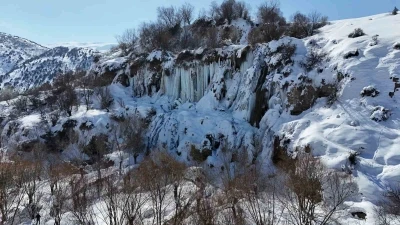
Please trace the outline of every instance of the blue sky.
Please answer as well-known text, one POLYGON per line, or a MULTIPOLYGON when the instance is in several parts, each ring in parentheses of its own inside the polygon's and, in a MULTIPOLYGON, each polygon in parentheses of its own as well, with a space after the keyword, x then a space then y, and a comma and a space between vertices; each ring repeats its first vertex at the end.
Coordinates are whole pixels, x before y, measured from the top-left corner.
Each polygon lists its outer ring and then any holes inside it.
MULTIPOLYGON (((41 44, 49 44, 76 41, 79 42, 115 42, 115 35, 119 34, 127 28, 136 27, 140 22, 155 19, 157 6, 180 5, 187 1, 185 0, 65 0, 0 0, 0 31, 23 37, 32 40, 41 44)), ((395 5, 400 9, 400 0, 280 0, 281 8, 285 16, 288 17, 296 11, 300 11, 305 13, 316 10, 327 16, 332 20, 372 15, 391 11, 395 5)), ((193 0, 188 2, 195 6, 197 10, 203 8, 208 8, 212 0, 193 0)), ((245 0, 251 7, 254 11, 264 0, 245 0)))

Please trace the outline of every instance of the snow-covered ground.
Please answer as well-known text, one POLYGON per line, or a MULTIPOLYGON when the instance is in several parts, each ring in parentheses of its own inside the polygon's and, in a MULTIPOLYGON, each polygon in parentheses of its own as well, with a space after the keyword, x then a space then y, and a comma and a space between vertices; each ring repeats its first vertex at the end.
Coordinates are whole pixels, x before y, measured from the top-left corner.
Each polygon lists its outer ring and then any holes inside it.
MULTIPOLYGON (((321 29, 319 33, 304 40, 285 37, 280 40, 256 46, 245 54, 246 42, 217 49, 214 55, 219 59, 206 63, 196 60, 179 64, 176 56, 155 51, 142 60, 149 64, 159 63, 161 69, 156 71, 146 64, 138 69, 134 68, 136 61, 115 55, 104 58, 92 69, 99 74, 113 70, 116 76, 128 76, 129 88, 116 83, 109 87, 116 102, 109 112, 98 109, 97 102, 93 102, 93 109, 88 111, 82 106, 69 118, 77 121, 76 131, 80 133, 79 142, 88 142, 94 134, 110 133, 111 117, 118 114, 137 114, 151 119, 147 134, 149 148, 161 147, 174 154, 181 161, 191 164, 190 150, 195 149, 212 149, 211 154, 204 163, 217 169, 222 162, 220 147, 213 147, 213 142, 225 139, 231 149, 243 149, 251 157, 258 141, 262 143, 261 158, 266 169, 270 169, 274 137, 279 136, 287 145, 288 153, 295 155, 298 148, 309 145, 314 155, 320 158, 327 167, 352 174, 359 187, 360 194, 358 199, 347 203, 350 207, 348 212, 361 211, 367 214, 366 221, 356 221, 360 224, 376 224, 373 206, 381 199, 386 186, 400 181, 400 111, 398 107, 399 95, 396 89, 400 87, 400 50, 393 47, 400 42, 400 30, 395 28, 400 26, 400 16, 383 14, 361 18, 335 21, 321 29), (300 64, 312 50, 327 53, 329 59, 308 73, 300 64), (327 94, 314 94, 329 87, 333 84, 338 91, 332 104, 327 104, 327 94), (284 62, 284 54, 280 48, 294 44, 297 50, 288 62, 284 62), (357 28, 363 29, 366 35, 354 39, 347 36, 357 28), (88 122, 94 125, 94 129, 87 131, 79 131, 80 124, 88 122), (359 152, 355 166, 349 163, 349 154, 359 152), (260 69, 267 64, 268 74, 260 69), (354 57, 347 57, 350 52, 354 57), (260 107, 266 110, 259 112, 260 107)), ((38 129, 40 121, 39 114, 25 116, 16 121, 20 126, 11 136, 5 134, 14 123, 8 123, 3 130, 2 137, 8 136, 8 140, 2 143, 2 147, 8 143, 31 138, 27 133, 40 135, 43 130, 38 129)), ((77 147, 71 146, 63 153, 66 158, 77 155, 77 147)), ((61 118, 60 122, 52 128, 53 133, 61 129, 68 118, 61 118)), ((347 216, 339 221, 344 224, 354 224, 355 220, 347 216)), ((245 27, 244 21, 235 21, 234 26, 245 27)), ((200 49, 189 54, 202 55, 204 50, 200 49)), ((7 105, 1 102, 0 107, 7 113, 7 105)), ((243 28, 242 32, 248 32, 248 28, 243 28)), ((119 157, 114 154, 110 158, 119 157)))

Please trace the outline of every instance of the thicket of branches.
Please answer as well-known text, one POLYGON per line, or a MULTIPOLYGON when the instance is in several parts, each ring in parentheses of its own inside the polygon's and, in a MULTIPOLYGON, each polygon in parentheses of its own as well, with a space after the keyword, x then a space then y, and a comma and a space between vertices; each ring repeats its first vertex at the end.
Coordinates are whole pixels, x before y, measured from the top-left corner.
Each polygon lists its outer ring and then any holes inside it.
POLYGON ((153 50, 165 50, 178 52, 184 49, 194 49, 200 47, 208 47, 213 48, 222 46, 223 43, 228 40, 235 44, 239 42, 241 34, 236 27, 231 25, 232 21, 241 18, 253 25, 248 37, 249 43, 253 44, 266 42, 278 39, 284 35, 302 38, 314 35, 318 28, 322 27, 328 23, 328 18, 315 11, 307 15, 298 12, 291 16, 290 21, 287 21, 281 12, 279 2, 275 0, 268 0, 257 8, 254 21, 250 15, 250 6, 243 1, 231 0, 225 0, 221 3, 213 2, 208 10, 201 10, 196 19, 194 15, 195 10, 193 6, 187 3, 178 8, 174 6, 157 8, 157 20, 149 22, 145 22, 140 25, 137 31, 134 29, 128 29, 121 35, 116 37, 120 48, 124 54, 143 52, 149 52, 153 50))
MULTIPOLYGON (((356 197, 358 193, 357 185, 350 179, 349 175, 331 171, 323 167, 319 160, 306 153, 300 154, 297 159, 283 166, 274 174, 265 173, 258 164, 247 165, 241 161, 235 161, 234 157, 247 157, 236 151, 230 150, 227 145, 221 151, 224 170, 212 170, 208 168, 194 167, 190 168, 162 149, 156 149, 142 159, 139 166, 121 173, 106 171, 100 167, 97 172, 93 171, 98 176, 91 176, 92 171, 79 168, 72 164, 56 160, 47 161, 43 155, 34 154, 30 161, 17 156, 8 162, 0 161, 0 224, 12 224, 17 221, 28 221, 35 215, 42 212, 44 195, 51 196, 50 212, 48 216, 58 225, 67 220, 76 224, 92 224, 103 223, 111 225, 158 224, 202 224, 206 225, 221 224, 296 224, 300 225, 329 224, 337 219, 341 212, 346 212, 347 206, 343 203, 356 197), (233 162, 235 170, 229 169, 233 162), (28 215, 23 212, 28 209, 28 215)), ((393 204, 397 204, 398 190, 387 193, 393 204)), ((391 213, 399 213, 392 207, 387 207, 391 213)), ((32 151, 40 153, 40 145, 32 151)))

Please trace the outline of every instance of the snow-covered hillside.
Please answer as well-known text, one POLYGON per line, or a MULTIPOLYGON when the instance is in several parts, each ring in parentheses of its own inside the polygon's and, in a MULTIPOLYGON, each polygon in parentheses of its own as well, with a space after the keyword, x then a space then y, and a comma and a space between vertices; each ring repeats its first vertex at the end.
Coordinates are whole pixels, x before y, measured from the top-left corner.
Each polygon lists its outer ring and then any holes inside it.
MULTIPOLYGON (((382 14, 363 18, 335 21, 321 29, 318 34, 302 40, 285 36, 279 40, 251 46, 244 40, 238 45, 227 45, 221 48, 188 50, 177 54, 156 50, 149 54, 133 55, 121 58, 119 53, 105 55, 93 67, 87 60, 93 56, 93 52, 63 48, 56 48, 25 62, 8 74, 5 79, 18 87, 30 87, 32 82, 45 82, 55 74, 46 71, 69 70, 73 68, 88 69, 97 77, 115 78, 112 84, 108 87, 115 102, 107 109, 101 109, 99 99, 93 96, 87 108, 81 103, 70 117, 62 116, 50 125, 54 112, 50 112, 43 120, 38 111, 33 110, 16 118, 11 107, 5 102, 0 103, 2 128, 1 148, 12 149, 19 145, 22 150, 49 137, 57 138, 61 135, 70 142, 63 143, 61 151, 65 160, 72 160, 76 157, 90 158, 78 147, 88 145, 94 138, 104 134, 117 143, 122 139, 115 127, 132 114, 146 120, 146 150, 163 149, 182 162, 192 165, 201 165, 218 174, 225 166, 227 154, 221 146, 228 146, 231 166, 234 167, 234 153, 244 153, 243 162, 249 164, 259 162, 265 171, 275 170, 271 159, 277 148, 285 150, 288 155, 294 157, 301 151, 308 149, 329 168, 349 174, 359 187, 358 197, 344 203, 349 207, 338 220, 340 224, 376 224, 374 206, 380 201, 386 186, 395 184, 400 181, 400 111, 398 107, 400 82, 400 30, 394 28, 400 26, 400 16, 382 14), (352 39, 348 36, 357 28, 361 28, 366 34, 352 39), (351 216, 351 212, 366 213, 366 220, 357 220, 351 216), (350 155, 356 156, 354 161, 349 160, 350 155)), ((131 164, 129 158, 125 158, 123 164, 127 169, 131 164)), ((116 162, 117 157, 115 152, 107 156, 116 162)), ((234 26, 244 26, 239 20, 234 26)), ((245 26, 241 32, 249 32, 245 26)))
POLYGON ((83 48, 78 48, 56 47, 45 52, 37 56, 30 58, 19 65, 15 67, 1 78, 2 82, 1 86, 11 86, 19 90, 27 90, 25 89, 36 87, 47 82, 51 82, 54 77, 61 74, 71 71, 73 72, 80 71, 85 71, 89 69, 93 63, 94 58, 97 52, 91 49, 83 48))
MULTIPOLYGON (((335 21, 321 29, 319 34, 303 40, 288 38, 280 41, 258 46, 251 51, 243 53, 247 46, 229 46, 211 53, 200 50, 185 52, 173 57, 156 52, 144 59, 113 59, 102 64, 119 77, 130 76, 128 83, 137 97, 150 95, 156 104, 159 94, 169 96, 172 102, 193 102, 193 109, 199 114, 210 115, 217 110, 227 112, 237 119, 260 125, 254 140, 260 136, 263 143, 263 155, 272 156, 274 137, 277 136, 290 155, 305 146, 311 146, 313 154, 320 157, 327 167, 345 171, 351 171, 359 186, 361 195, 360 201, 353 202, 353 208, 364 211, 370 215, 374 214, 372 206, 381 200, 384 187, 398 182, 400 178, 400 154, 398 150, 400 142, 398 95, 400 68, 400 30, 392 29, 400 24, 400 17, 386 14, 382 14, 363 18, 335 21), (328 53, 328 60, 308 73, 299 65, 311 51, 328 53), (287 54, 278 51, 283 44, 296 46, 296 51, 292 59, 294 63, 282 61, 282 57, 287 54), (354 39, 347 36, 357 28, 363 29, 366 35, 354 39), (352 152, 358 154, 356 165, 350 165, 349 157, 352 152), (121 62, 126 67, 118 72, 115 62, 121 62), (356 53, 350 58, 347 53, 356 53)), ((184 139, 173 129, 168 128, 166 134, 168 146, 184 139)), ((174 120, 178 127, 182 126, 199 131, 201 125, 196 125, 193 119, 190 125, 183 125, 185 120, 174 120)), ((374 224, 374 220, 369 217, 368 224, 374 224)), ((170 148, 180 149, 180 144, 170 148)), ((175 114, 167 110, 166 114, 175 114)))
POLYGON ((18 64, 30 58, 41 54, 47 50, 47 48, 42 46, 38 44, 20 37, 14 36, 0 32, 0 77, 8 72, 18 64))

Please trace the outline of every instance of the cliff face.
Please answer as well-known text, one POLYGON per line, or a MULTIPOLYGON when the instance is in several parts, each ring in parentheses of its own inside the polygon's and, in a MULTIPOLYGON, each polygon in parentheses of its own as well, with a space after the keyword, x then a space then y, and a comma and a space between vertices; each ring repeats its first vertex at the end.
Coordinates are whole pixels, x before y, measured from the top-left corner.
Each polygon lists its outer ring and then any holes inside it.
POLYGON ((268 103, 271 98, 278 98, 283 109, 289 110, 293 114, 298 114, 310 108, 317 98, 329 95, 332 90, 324 90, 328 93, 323 93, 322 89, 327 86, 331 87, 336 82, 331 71, 318 68, 310 72, 306 72, 301 65, 306 56, 307 48, 302 41, 291 38, 285 38, 266 44, 261 44, 253 47, 244 45, 228 46, 218 49, 200 49, 193 51, 184 51, 177 55, 165 52, 156 51, 147 56, 139 56, 132 60, 123 58, 119 59, 117 65, 115 59, 104 61, 94 69, 99 76, 110 76, 110 73, 116 76, 115 81, 131 89, 136 97, 163 95, 174 101, 195 103, 198 109, 220 110, 232 112, 237 118, 245 120, 258 127, 262 117, 268 109, 268 103), (310 90, 305 98, 300 101, 301 93, 305 86, 309 86, 310 90), (317 69, 321 70, 316 81, 313 80, 317 69))

